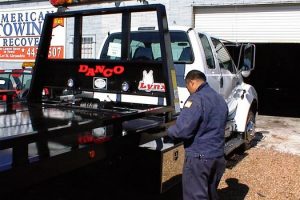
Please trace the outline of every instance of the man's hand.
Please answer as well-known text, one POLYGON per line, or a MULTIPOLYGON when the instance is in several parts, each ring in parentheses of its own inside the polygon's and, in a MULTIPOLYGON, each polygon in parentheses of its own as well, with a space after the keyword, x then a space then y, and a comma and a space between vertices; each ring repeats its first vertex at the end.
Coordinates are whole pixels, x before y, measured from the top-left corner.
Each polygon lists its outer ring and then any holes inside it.
POLYGON ((163 142, 166 143, 174 143, 174 140, 170 137, 167 135, 163 137, 163 142))

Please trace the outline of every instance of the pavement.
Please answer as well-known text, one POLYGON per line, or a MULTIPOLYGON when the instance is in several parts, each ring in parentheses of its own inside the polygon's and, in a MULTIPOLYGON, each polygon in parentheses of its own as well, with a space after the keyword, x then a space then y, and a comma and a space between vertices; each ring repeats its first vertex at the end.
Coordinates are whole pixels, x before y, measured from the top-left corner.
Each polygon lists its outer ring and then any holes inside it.
POLYGON ((285 117, 281 117, 262 115, 258 115, 256 121, 256 136, 253 141, 257 141, 257 148, 266 148, 271 149, 282 152, 300 156, 300 118, 285 117))

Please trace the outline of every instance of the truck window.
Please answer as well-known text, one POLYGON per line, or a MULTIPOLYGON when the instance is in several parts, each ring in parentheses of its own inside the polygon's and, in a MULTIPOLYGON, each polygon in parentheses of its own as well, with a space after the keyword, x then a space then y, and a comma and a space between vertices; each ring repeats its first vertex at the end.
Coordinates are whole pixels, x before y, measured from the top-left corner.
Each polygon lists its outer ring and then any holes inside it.
POLYGON ((5 79, 9 78, 10 75, 7 73, 0 73, 0 78, 5 79))
POLYGON ((211 47, 207 38, 204 34, 199 33, 199 35, 204 51, 206 59, 207 65, 209 69, 214 69, 215 67, 215 63, 213 53, 211 47))
POLYGON ((212 41, 215 47, 218 59, 220 66, 221 69, 223 69, 227 70, 232 73, 236 73, 236 69, 234 64, 227 50, 224 46, 218 39, 212 38, 212 41))
POLYGON ((24 74, 23 81, 23 87, 21 88, 25 89, 29 89, 31 81, 32 75, 30 74, 24 74))
POLYGON ((3 90, 12 89, 13 85, 12 87, 12 82, 11 82, 9 74, 5 73, 4 74, 0 74, 0 90, 3 90))
MULTIPOLYGON (((140 32, 136 31, 131 33, 130 52, 130 59, 135 60, 161 60, 161 51, 158 32, 152 31, 146 31, 140 32)), ((174 62, 181 62, 188 63, 192 62, 194 58, 190 43, 187 36, 185 32, 182 31, 170 32, 171 40, 171 46, 173 58, 174 62)), ((100 59, 109 60, 117 60, 121 59, 121 33, 112 33, 108 38, 105 43, 101 52, 100 59)))
POLYGON ((1 89, 20 90, 24 88, 25 80, 30 79, 31 79, 31 74, 24 74, 23 72, 17 73, 12 72, 14 71, 7 71, 9 72, 1 73, 0 76, 0 89, 1 89))

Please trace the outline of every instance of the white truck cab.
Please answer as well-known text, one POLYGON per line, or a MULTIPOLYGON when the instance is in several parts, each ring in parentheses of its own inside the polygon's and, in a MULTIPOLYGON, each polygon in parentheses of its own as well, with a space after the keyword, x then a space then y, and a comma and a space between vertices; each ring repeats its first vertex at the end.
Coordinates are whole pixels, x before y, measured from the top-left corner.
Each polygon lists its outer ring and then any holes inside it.
MULTIPOLYGON (((207 77, 207 81, 212 88, 224 97, 227 103, 229 109, 228 122, 226 134, 227 140, 232 142, 227 143, 227 154, 240 145, 249 143, 254 134, 255 126, 255 118, 257 111, 258 98, 255 89, 251 85, 244 83, 243 76, 250 76, 250 71, 254 69, 254 57, 255 51, 254 46, 248 44, 240 46, 240 56, 238 64, 241 67, 237 67, 221 40, 210 36, 205 33, 198 33, 195 29, 187 27, 175 26, 177 27, 169 27, 171 40, 171 46, 174 65, 175 70, 180 107, 182 108, 186 100, 190 94, 186 88, 184 78, 189 71, 194 69, 199 70, 205 73, 207 77)), ((130 38, 130 56, 132 60, 154 60, 159 61, 161 57, 160 47, 158 41, 157 28, 153 27, 139 27, 141 28, 131 29, 130 38)), ((100 59, 116 60, 120 59, 121 52, 121 33, 117 31, 109 34, 104 42, 99 55, 100 59)), ((155 81, 150 71, 143 74, 143 81, 148 83, 149 93, 154 87, 155 81)), ((140 85, 138 89, 143 89, 140 85)), ((144 99, 145 103, 148 100, 144 99)))

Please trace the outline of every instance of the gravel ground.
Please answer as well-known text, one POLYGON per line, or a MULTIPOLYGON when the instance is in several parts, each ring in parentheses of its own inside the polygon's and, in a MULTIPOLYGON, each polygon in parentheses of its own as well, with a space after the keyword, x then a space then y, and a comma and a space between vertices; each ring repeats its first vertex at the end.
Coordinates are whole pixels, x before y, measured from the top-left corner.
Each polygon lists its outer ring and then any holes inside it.
POLYGON ((219 185, 219 189, 221 199, 274 199, 283 200, 287 199, 294 200, 300 200, 300 118, 292 118, 265 116, 258 116, 257 120, 256 135, 253 141, 253 147, 242 155, 233 155, 228 161, 228 167, 219 185))
POLYGON ((293 155, 285 153, 281 153, 273 150, 257 148, 249 149, 243 156, 233 156, 229 162, 234 162, 235 160, 239 160, 238 164, 233 167, 227 168, 219 186, 219 194, 222 199, 240 200, 245 199, 253 200, 258 199, 274 199, 283 200, 287 199, 294 200, 300 200, 300 156, 293 155))
MULTIPOLYGON (((290 200, 300 200, 300 118, 288 118, 264 116, 258 116, 257 123, 257 131, 256 136, 253 141, 253 147, 242 154, 235 154, 228 158, 227 168, 219 186, 219 193, 221 200, 263 199, 290 200)), ((132 184, 131 176, 121 172, 118 174, 114 173, 114 177, 108 174, 99 174, 99 168, 95 166, 76 171, 50 180, 6 199, 55 200, 94 199, 98 197, 103 200, 123 199, 156 200, 182 200, 182 193, 180 184, 162 195, 151 195, 144 192, 140 188, 139 183, 132 184)))

